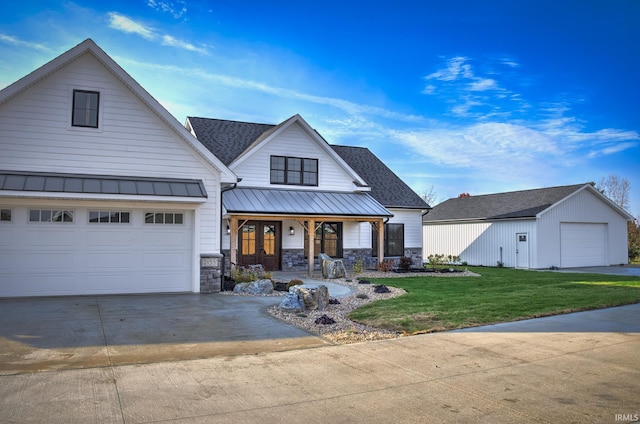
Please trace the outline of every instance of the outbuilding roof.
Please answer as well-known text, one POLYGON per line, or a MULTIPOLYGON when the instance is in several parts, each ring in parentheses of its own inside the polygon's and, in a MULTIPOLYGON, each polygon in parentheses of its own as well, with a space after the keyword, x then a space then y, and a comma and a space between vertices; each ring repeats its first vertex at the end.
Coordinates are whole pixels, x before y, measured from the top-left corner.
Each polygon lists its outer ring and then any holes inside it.
POLYGON ((423 221, 427 222, 461 220, 475 220, 531 218, 589 184, 579 184, 519 191, 455 198, 449 199, 437 205, 424 216, 423 221))

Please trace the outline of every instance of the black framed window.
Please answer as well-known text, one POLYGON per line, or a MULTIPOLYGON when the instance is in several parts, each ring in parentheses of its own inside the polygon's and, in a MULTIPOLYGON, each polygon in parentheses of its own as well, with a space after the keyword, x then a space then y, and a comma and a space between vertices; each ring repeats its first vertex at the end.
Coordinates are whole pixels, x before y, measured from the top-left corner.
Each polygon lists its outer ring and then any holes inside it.
POLYGON ((11 209, 0 209, 0 222, 11 222, 12 219, 11 218, 12 213, 11 209))
MULTIPOLYGON (((318 254, 323 253, 335 258, 343 258, 343 250, 342 223, 338 222, 325 222, 316 227, 315 236, 314 253, 317 257, 318 254)), ((309 253, 309 247, 308 232, 305 228, 304 249, 305 257, 308 257, 309 253)))
POLYGON ((73 101, 72 126, 82 127, 98 128, 99 92, 80 90, 73 90, 73 101))
POLYGON ((103 211, 89 211, 89 223, 115 223, 117 224, 122 223, 130 223, 130 212, 103 211))
MULTIPOLYGON (((395 224, 390 223, 385 224, 384 235, 384 257, 404 256, 404 224, 395 224)), ((372 256, 377 257, 378 255, 378 231, 372 226, 372 256)))
POLYGON ((318 186, 318 160, 314 159, 293 157, 277 156, 271 156, 270 171, 270 180, 271 184, 282 184, 297 185, 318 186))

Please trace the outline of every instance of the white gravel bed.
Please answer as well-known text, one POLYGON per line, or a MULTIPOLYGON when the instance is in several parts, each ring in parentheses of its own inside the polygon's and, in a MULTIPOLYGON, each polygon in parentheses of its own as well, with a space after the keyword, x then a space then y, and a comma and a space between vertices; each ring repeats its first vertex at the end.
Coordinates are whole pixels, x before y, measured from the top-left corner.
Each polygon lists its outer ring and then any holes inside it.
MULTIPOLYGON (((395 278, 419 276, 433 278, 452 278, 464 276, 479 276, 469 271, 457 273, 400 273, 372 271, 341 279, 325 280, 332 283, 346 285, 354 289, 353 293, 345 297, 338 298, 339 304, 330 304, 324 311, 308 311, 299 313, 283 311, 277 305, 269 308, 268 312, 276 318, 323 337, 335 343, 342 344, 347 344, 401 337, 403 333, 373 327, 351 321, 347 317, 352 310, 377 300, 389 299, 403 295, 405 291, 401 289, 387 286, 390 291, 389 293, 374 293, 374 286, 380 283, 364 284, 359 284, 357 280, 379 278, 395 278), (315 320, 324 315, 336 321, 332 324, 316 324, 315 320)), ((284 296, 286 292, 275 292, 267 296, 284 296)), ((239 295, 232 292, 222 292, 226 294, 239 295)))

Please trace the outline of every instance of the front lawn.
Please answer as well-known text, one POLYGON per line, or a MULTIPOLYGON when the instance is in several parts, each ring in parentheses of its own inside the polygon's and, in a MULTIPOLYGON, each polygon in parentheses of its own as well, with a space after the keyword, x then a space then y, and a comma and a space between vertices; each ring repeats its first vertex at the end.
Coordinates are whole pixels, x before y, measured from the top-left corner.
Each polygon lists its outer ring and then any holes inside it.
POLYGON ((398 298, 374 302, 351 312, 349 319, 381 328, 410 333, 440 331, 592 309, 636 303, 640 303, 640 278, 608 275, 531 271, 500 268, 468 268, 481 277, 414 277, 374 279, 370 281, 404 289, 408 293, 398 298))

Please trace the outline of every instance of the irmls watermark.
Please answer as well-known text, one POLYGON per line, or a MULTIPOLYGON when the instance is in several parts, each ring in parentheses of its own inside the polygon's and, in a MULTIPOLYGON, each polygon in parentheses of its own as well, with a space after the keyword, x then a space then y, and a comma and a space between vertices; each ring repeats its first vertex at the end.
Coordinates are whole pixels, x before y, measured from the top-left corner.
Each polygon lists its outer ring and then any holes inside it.
POLYGON ((624 422, 628 423, 639 422, 640 420, 640 414, 636 412, 637 413, 618 413, 614 414, 615 423, 616 422, 624 422))

